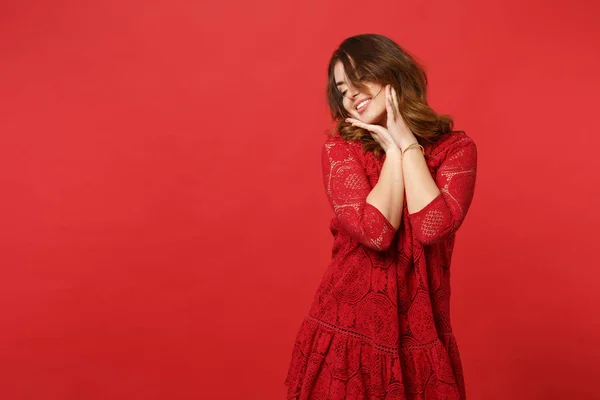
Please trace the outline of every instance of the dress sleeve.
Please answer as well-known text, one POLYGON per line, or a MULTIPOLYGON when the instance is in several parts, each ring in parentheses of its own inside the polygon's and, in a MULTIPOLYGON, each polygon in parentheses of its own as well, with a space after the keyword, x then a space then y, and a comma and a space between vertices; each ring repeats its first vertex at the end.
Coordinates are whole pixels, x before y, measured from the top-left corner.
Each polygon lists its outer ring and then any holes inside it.
POLYGON ((422 209, 415 213, 409 214, 409 218, 415 238, 424 245, 431 245, 443 239, 456 232, 464 220, 473 198, 476 178, 477 154, 477 148, 472 138, 466 137, 460 141, 447 154, 445 159, 438 169, 435 179, 437 185, 441 193, 422 209))
POLYGON ((379 251, 385 251, 391 246, 396 230, 393 226, 377 208, 366 202, 366 198, 372 189, 363 166, 359 162, 356 155, 349 149, 348 143, 340 140, 326 142, 322 150, 322 165, 325 190, 330 204, 342 228, 361 244, 371 249, 379 251))

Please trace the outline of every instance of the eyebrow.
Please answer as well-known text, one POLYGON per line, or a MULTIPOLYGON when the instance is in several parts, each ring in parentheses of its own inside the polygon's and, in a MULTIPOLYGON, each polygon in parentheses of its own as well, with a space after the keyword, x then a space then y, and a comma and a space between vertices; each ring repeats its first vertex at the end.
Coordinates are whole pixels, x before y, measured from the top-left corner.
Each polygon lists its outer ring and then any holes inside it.
POLYGON ((344 82, 336 82, 336 86, 339 86, 347 83, 344 82))

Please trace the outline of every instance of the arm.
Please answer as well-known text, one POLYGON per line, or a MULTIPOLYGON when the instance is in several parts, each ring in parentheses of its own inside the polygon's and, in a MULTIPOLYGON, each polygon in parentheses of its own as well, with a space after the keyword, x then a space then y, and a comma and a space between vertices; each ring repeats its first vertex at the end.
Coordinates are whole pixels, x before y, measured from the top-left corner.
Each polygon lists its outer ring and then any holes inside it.
POLYGON ((404 188, 399 149, 392 150, 387 153, 377 184, 371 188, 364 169, 346 143, 340 140, 325 143, 322 153, 322 163, 325 188, 329 202, 336 216, 344 229, 360 243, 374 250, 383 251, 389 249, 400 223, 404 188))
POLYGON ((404 154, 403 165, 409 219, 416 239, 424 245, 431 245, 456 232, 463 222, 473 198, 476 176, 477 150, 474 142, 469 136, 454 144, 448 152, 445 159, 440 166, 435 177, 431 176, 423 155, 418 149, 410 149, 404 154))

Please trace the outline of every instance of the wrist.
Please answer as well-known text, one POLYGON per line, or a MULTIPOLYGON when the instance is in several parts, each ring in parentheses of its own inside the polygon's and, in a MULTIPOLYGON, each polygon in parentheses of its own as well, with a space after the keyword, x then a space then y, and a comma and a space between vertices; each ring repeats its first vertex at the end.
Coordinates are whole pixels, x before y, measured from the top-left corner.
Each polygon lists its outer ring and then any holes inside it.
POLYGON ((401 151, 405 149, 409 146, 414 143, 418 143, 417 139, 412 132, 409 131, 406 135, 401 135, 397 141, 398 146, 401 151))
POLYGON ((402 154, 402 152, 398 145, 391 145, 385 150, 386 156, 395 155, 396 155, 400 157, 402 154))
POLYGON ((401 143, 402 144, 398 146, 401 152, 401 153, 405 151, 408 147, 414 144, 418 144, 418 141, 414 140, 413 141, 409 141, 401 143))
POLYGON ((406 153, 410 153, 413 149, 420 149, 420 151, 424 156, 425 152, 423 146, 421 145, 417 142, 415 142, 402 149, 401 152, 402 159, 404 159, 406 153))

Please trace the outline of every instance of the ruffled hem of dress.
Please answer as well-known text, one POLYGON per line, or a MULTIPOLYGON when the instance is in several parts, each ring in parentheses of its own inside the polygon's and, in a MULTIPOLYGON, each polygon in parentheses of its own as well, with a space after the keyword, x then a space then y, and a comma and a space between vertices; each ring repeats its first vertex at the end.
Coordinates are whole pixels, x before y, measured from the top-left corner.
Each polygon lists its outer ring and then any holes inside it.
POLYGON ((449 360, 454 352, 458 355, 453 336, 449 335, 424 346, 410 346, 400 349, 395 353, 381 351, 368 340, 341 332, 314 318, 308 317, 302 322, 296 338, 285 383, 287 387, 287 400, 414 400, 418 399, 437 400, 464 400, 464 389, 459 359, 449 360))

